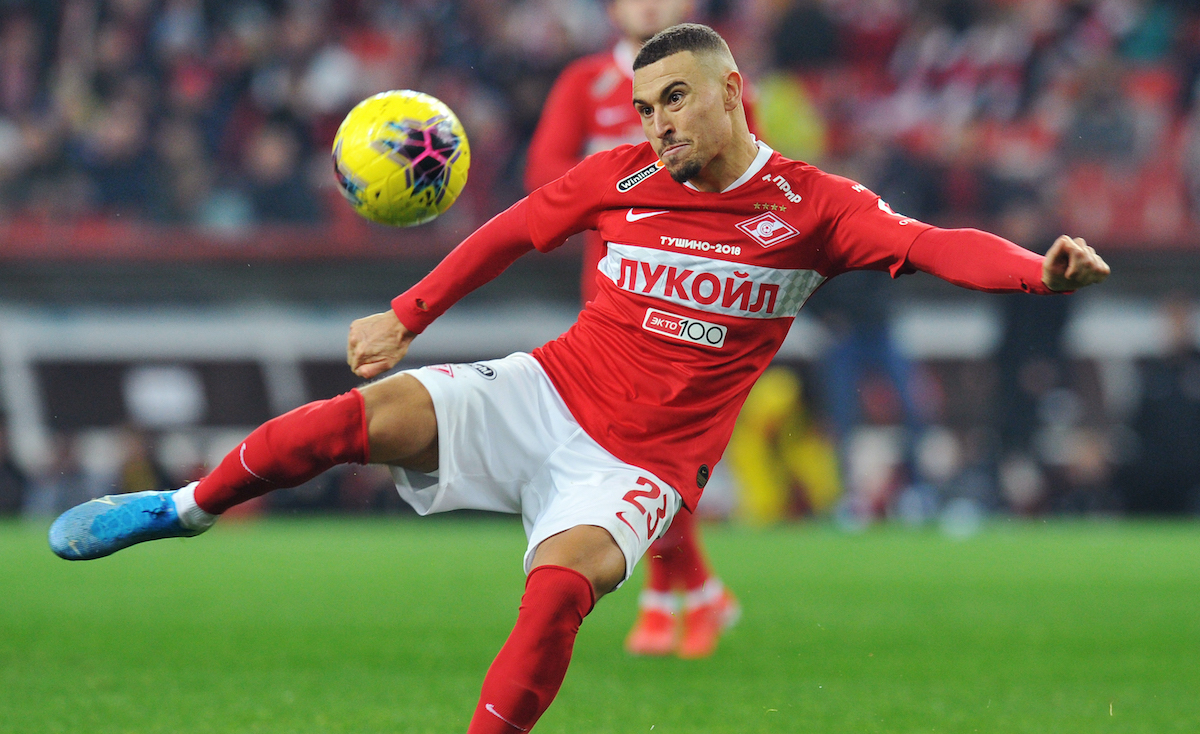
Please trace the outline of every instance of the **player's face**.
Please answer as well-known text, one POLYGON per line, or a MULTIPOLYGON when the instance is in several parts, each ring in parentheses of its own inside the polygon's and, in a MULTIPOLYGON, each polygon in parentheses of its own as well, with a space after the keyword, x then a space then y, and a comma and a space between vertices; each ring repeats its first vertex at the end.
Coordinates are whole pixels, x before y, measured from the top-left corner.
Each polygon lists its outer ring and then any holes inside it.
POLYGON ((691 14, 692 4, 691 0, 613 0, 608 7, 609 16, 613 23, 625 37, 637 42, 643 43, 657 33, 669 27, 684 21, 691 14))
POLYGON ((726 86, 721 74, 690 52, 685 50, 637 70, 634 76, 634 105, 642 122, 644 133, 673 179, 681 183, 696 177, 729 141, 732 135, 726 100, 726 86))

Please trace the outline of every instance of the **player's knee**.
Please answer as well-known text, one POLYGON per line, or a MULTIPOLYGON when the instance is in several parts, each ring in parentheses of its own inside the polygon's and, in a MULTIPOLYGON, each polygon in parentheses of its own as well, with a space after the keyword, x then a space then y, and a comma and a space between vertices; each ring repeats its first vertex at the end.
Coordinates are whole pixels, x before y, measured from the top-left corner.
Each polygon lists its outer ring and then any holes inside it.
POLYGON ((626 572, 626 560, 622 551, 608 531, 598 526, 580 525, 551 537, 542 542, 535 553, 533 566, 550 565, 562 566, 579 572, 591 582, 597 598, 612 591, 624 580, 626 572))
POLYGON ((411 375, 399 374, 358 388, 363 396, 371 461, 375 463, 396 464, 415 470, 429 472, 437 468, 437 426, 432 399, 424 386, 411 375))

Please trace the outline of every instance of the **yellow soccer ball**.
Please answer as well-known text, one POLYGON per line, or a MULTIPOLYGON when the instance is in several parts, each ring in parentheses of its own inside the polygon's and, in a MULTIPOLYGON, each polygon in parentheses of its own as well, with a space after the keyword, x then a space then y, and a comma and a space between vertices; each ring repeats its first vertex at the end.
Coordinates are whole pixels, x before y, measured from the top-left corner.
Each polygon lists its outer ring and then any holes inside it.
POLYGON ((394 226, 412 226, 430 221, 448 209, 459 196, 467 180, 470 158, 467 136, 459 120, 450 108, 433 96, 410 90, 394 90, 375 95, 361 102, 350 111, 336 133, 332 154, 335 175, 341 192, 360 214, 373 221, 394 226))

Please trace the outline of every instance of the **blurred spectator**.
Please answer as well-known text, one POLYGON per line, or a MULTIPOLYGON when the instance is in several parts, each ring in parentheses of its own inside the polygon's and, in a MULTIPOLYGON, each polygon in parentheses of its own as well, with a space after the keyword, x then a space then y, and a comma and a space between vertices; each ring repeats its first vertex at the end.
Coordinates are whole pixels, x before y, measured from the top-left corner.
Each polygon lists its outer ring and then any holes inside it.
POLYGON ((320 217, 320 211, 313 193, 301 170, 301 144, 295 132, 285 125, 274 123, 262 126, 252 137, 247 148, 246 159, 249 196, 258 222, 314 222, 320 217))
POLYGON ((10 450, 7 433, 7 429, 3 424, 3 416, 0 416, 0 517, 15 515, 20 511, 23 505, 28 485, 28 478, 15 462, 10 450))
POLYGON ((160 199, 159 216, 168 221, 190 223, 203 221, 206 210, 211 203, 215 173, 208 159, 201 130, 196 122, 185 117, 169 117, 161 122, 154 141, 156 159, 163 165, 162 189, 158 195, 160 199))
MULTIPOLYGON (((462 117, 475 151, 471 184, 451 217, 477 224, 519 195, 520 159, 552 81, 568 61, 605 45, 602 0, 414 3, 398 1, 296 3, 220 0, 73 0, 60 4, 13 0, 0 13, 0 216, 100 217, 116 214, 215 224, 325 220, 321 191, 329 172, 320 168, 339 120, 357 100, 388 88, 417 88, 443 97, 462 117)), ((1068 223, 1100 240, 1178 242, 1193 232, 1197 184, 1196 85, 1200 72, 1200 6, 1169 0, 1075 3, 1056 0, 984 0, 968 3, 885 0, 739 0, 703 5, 699 18, 727 26, 735 54, 761 83, 763 135, 785 152, 881 189, 888 180, 904 195, 887 194, 894 207, 943 225, 997 214, 1015 188, 1062 207, 1068 223)))
POLYGON ((1099 61, 1084 71, 1081 80, 1082 88, 1075 106, 1073 120, 1067 129, 1064 141, 1065 150, 1072 158, 1110 160, 1117 162, 1131 162, 1135 149, 1135 123, 1134 114, 1123 88, 1123 71, 1115 60, 1099 61))
POLYGON ((726 459, 738 496, 738 514, 742 519, 755 524, 771 523, 785 518, 828 513, 841 493, 837 454, 833 443, 820 429, 806 405, 800 381, 792 371, 783 367, 770 367, 753 387, 740 414, 726 454, 726 459))
POLYGON ((74 434, 60 433, 53 438, 51 464, 33 480, 23 510, 25 514, 33 516, 52 516, 60 513, 71 507, 107 493, 111 487, 111 481, 90 472, 84 468, 80 461, 78 440, 74 434))
POLYGON ((1137 438, 1133 461, 1120 471, 1119 476, 1126 511, 1138 514, 1175 514, 1200 510, 1197 503, 1200 498, 1200 456, 1195 439, 1200 435, 1200 355, 1195 340, 1194 303, 1181 296, 1174 296, 1163 302, 1162 313, 1167 326, 1168 350, 1165 358, 1144 360, 1140 365, 1141 398, 1132 418, 1131 427, 1137 438))
MULTIPOLYGON (((1035 437, 1048 413, 1042 406, 1061 404, 1067 393, 1053 393, 1067 387, 1068 366, 1062 352, 1062 336, 1072 300, 1064 297, 1039 297, 1022 294, 1000 296, 1003 318, 1003 331, 996 359, 998 377, 996 389, 994 425, 998 440, 998 483, 1003 501, 1016 513, 1027 514, 1046 509, 1049 486, 1035 437)), ((1011 204, 999 219, 997 233, 1035 251, 1044 252, 1055 237, 1047 215, 1035 200, 1011 204)))
POLYGON ((148 111, 135 93, 127 93, 99 110, 78 142, 76 154, 79 167, 89 178, 94 188, 95 205, 99 212, 152 216, 158 188, 157 169, 150 144, 148 111))
POLYGON ((121 434, 122 460, 117 470, 114 489, 110 493, 126 493, 162 489, 176 484, 158 462, 154 453, 154 448, 151 438, 143 431, 127 426, 121 434))

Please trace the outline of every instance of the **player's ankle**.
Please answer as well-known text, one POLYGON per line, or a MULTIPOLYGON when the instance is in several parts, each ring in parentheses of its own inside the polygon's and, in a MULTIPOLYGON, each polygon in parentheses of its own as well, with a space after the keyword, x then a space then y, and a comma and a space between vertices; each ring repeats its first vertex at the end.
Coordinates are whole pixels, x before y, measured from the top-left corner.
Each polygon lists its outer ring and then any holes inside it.
POLYGON ((218 515, 206 511, 196 503, 194 495, 198 482, 193 482, 173 493, 172 498, 180 523, 183 527, 193 530, 202 531, 206 530, 214 524, 218 515))
POLYGON ((690 610, 702 606, 714 604, 719 600, 724 592, 724 587, 721 581, 715 577, 709 577, 703 584, 696 588, 687 590, 684 594, 683 605, 685 610, 690 610))
POLYGON ((675 614, 678 610, 678 601, 674 593, 670 592, 663 592, 650 589, 643 589, 639 596, 639 608, 643 610, 651 610, 663 612, 667 614, 675 614))

